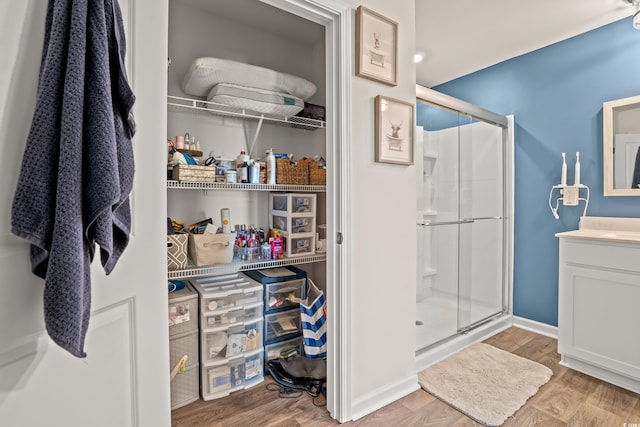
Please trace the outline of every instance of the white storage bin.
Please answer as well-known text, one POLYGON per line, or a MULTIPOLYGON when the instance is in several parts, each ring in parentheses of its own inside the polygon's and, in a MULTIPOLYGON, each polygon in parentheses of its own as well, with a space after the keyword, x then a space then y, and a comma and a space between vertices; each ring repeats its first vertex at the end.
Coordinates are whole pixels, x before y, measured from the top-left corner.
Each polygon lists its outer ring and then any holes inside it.
POLYGON ((264 343, 268 344, 285 340, 302 333, 299 309, 297 307, 286 311, 283 311, 270 314, 265 314, 265 329, 264 333, 265 339, 264 343))
POLYGON ((199 365, 195 363, 195 365, 187 367, 183 374, 178 373, 171 382, 170 392, 171 396, 171 409, 173 410, 182 407, 199 399, 200 391, 199 383, 200 373, 199 365))
POLYGON ((241 308, 253 306, 263 301, 263 293, 262 284, 253 280, 243 274, 235 273, 234 274, 196 279, 190 282, 197 289, 201 296, 201 312, 203 316, 211 314, 222 313, 233 308, 241 308))
POLYGON ((265 294, 264 307, 266 312, 298 306, 300 301, 305 298, 306 285, 306 279, 304 278, 281 282, 265 283, 265 294))
POLYGON ((198 364, 199 358, 199 335, 198 330, 193 330, 195 331, 187 332, 174 336, 170 338, 170 357, 169 370, 173 369, 180 361, 185 354, 188 358, 185 366, 189 367, 198 364))
POLYGON ((295 338, 284 341, 266 345, 265 348, 265 361, 276 359, 280 358, 282 356, 303 355, 303 340, 302 336, 300 336, 295 338))
POLYGON ((170 336, 183 333, 189 331, 197 330, 198 326, 198 293, 188 284, 182 289, 169 293, 168 316, 169 332, 170 336))
POLYGON ((264 380, 263 367, 264 363, 263 350, 259 350, 240 357, 222 361, 213 365, 202 366, 202 397, 205 401, 226 396, 232 392, 252 387, 260 383, 264 380))
POLYGON ((280 230, 282 235, 291 237, 296 235, 309 233, 315 235, 316 229, 316 194, 278 194, 272 193, 270 200, 271 213, 270 216, 270 228, 280 230))
POLYGON ((219 328, 203 329, 201 335, 201 360, 203 364, 218 363, 219 361, 236 357, 245 353, 254 351, 262 348, 263 330, 263 319, 260 317, 254 321, 219 328))

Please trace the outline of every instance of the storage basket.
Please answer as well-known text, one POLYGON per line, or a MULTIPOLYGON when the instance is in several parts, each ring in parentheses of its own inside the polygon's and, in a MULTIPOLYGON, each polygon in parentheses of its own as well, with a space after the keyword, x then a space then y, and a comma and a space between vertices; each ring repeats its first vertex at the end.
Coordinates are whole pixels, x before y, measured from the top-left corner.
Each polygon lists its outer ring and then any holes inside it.
POLYGON ((215 182, 216 176, 216 166, 190 165, 185 165, 179 164, 173 167, 172 176, 173 180, 196 182, 215 182))
POLYGON ((292 161, 286 158, 281 159, 276 159, 276 184, 303 185, 309 185, 309 169, 306 161, 292 161))
POLYGON ((309 163, 309 177, 311 185, 326 185, 326 169, 323 163, 314 161, 309 163))
POLYGON ((169 271, 187 268, 187 251, 188 235, 185 233, 178 233, 171 235, 167 235, 167 263, 169 271))
POLYGON ((235 242, 235 233, 219 233, 217 234, 189 234, 189 257, 196 266, 219 264, 228 263, 232 262, 235 242))

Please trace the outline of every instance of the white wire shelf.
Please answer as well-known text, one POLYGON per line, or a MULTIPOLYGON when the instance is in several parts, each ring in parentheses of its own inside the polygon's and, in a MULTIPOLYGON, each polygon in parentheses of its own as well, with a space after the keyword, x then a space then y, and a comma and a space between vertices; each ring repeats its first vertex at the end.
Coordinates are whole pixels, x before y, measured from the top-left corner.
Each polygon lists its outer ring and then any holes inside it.
POLYGON ((326 186, 318 185, 301 185, 279 184, 272 185, 266 184, 233 183, 211 182, 197 182, 187 181, 167 180, 167 189, 184 189, 207 190, 229 190, 260 191, 283 192, 310 192, 315 193, 322 192, 326 192, 326 186))
POLYGON ((314 119, 296 116, 286 116, 270 114, 262 114, 249 110, 212 102, 190 98, 179 97, 168 95, 168 106, 170 111, 179 111, 183 109, 187 109, 205 112, 211 114, 248 120, 258 120, 262 119, 266 122, 278 125, 307 130, 326 129, 326 122, 314 119))
POLYGON ((168 273, 168 279, 183 279, 202 276, 212 275, 227 274, 242 271, 277 267, 326 261, 326 253, 272 260, 244 261, 235 260, 231 263, 196 267, 192 265, 185 269, 170 271, 168 273))

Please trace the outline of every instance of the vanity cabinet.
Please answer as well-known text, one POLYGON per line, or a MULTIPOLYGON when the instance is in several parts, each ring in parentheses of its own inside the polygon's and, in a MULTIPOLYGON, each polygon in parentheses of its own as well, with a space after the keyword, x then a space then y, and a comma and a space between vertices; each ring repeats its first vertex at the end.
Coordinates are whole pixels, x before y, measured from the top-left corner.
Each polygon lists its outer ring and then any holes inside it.
POLYGON ((579 230, 559 234, 559 279, 558 351, 562 357, 560 364, 636 392, 640 392, 640 232, 631 231, 583 228, 579 230))

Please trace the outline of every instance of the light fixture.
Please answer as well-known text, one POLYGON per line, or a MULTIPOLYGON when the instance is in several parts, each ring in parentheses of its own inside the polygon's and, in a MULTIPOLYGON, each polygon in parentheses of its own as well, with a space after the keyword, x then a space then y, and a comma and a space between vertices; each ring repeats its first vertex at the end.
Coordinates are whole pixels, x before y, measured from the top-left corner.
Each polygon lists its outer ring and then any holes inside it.
POLYGON ((414 62, 416 63, 420 63, 424 58, 423 54, 419 53, 415 53, 414 58, 414 62))
POLYGON ((627 0, 633 7, 634 8, 634 12, 632 20, 632 24, 634 28, 640 30, 640 0, 627 0))

